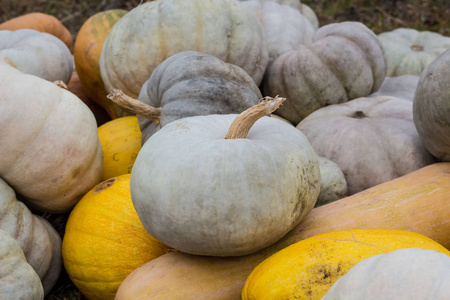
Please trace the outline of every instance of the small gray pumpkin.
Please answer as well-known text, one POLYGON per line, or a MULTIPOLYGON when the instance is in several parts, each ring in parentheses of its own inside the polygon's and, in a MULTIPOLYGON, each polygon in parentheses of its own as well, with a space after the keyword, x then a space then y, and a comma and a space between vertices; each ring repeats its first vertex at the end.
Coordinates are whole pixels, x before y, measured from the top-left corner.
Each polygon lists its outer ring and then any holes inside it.
POLYGON ((342 103, 360 97, 364 97, 378 90, 384 80, 387 68, 383 48, 376 35, 361 22, 343 22, 330 24, 322 27, 317 30, 311 43, 299 45, 296 49, 287 52, 278 57, 268 68, 264 79, 263 90, 265 95, 279 95, 290 100, 275 112, 296 125, 309 114, 318 109, 327 105, 342 103))
MULTIPOLYGON (((139 101, 145 104, 148 112, 147 117, 140 116, 140 111, 135 111, 138 115, 139 125, 142 132, 142 144, 158 130, 172 121, 182 118, 199 115, 239 113, 252 106, 257 104, 262 95, 258 87, 249 75, 240 67, 223 61, 212 55, 193 51, 183 51, 168 58, 155 69, 150 77, 142 86, 139 96, 139 101)), ((119 104, 118 100, 127 100, 127 98, 117 99, 118 94, 113 94, 109 98, 119 104)))
POLYGON ((422 73, 418 85, 413 102, 413 110, 414 122, 418 132, 425 146, 434 156, 443 161, 450 161, 450 49, 449 49, 436 58, 422 73))
POLYGON ((405 99, 388 96, 380 96, 372 98, 363 97, 349 101, 345 103, 328 106, 315 111, 298 124, 297 128, 303 132, 311 143, 318 155, 329 159, 338 164, 341 168, 346 178, 349 196, 371 187, 407 174, 415 170, 437 161, 425 147, 414 126, 412 110, 412 102, 405 99))
POLYGON ((344 175, 341 169, 337 164, 330 160, 326 158, 318 156, 318 160, 321 178, 321 182, 320 191, 315 207, 321 206, 338 200, 347 196, 347 183, 344 175))
POLYGON ((419 80, 419 76, 415 75, 399 75, 401 76, 390 77, 386 77, 378 91, 369 95, 368 97, 389 96, 393 96, 413 101, 415 93, 419 80))
POLYGON ((4 231, 0 229, 0 299, 5 300, 13 299, 34 300, 44 300, 44 291, 40 280, 34 269, 27 263, 25 256, 18 242, 4 231))

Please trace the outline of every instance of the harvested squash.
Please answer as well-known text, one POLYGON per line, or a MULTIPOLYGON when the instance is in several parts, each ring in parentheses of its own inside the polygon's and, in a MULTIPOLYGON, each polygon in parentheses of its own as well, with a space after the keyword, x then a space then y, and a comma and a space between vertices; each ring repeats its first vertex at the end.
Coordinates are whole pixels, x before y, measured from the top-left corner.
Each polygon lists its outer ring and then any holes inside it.
POLYGON ((132 204, 129 185, 130 181, 130 174, 125 174, 102 182, 87 193, 72 211, 67 222, 62 247, 63 262, 68 275, 81 292, 90 300, 99 299, 113 299, 118 288, 123 279, 137 267, 169 251, 169 248, 149 235, 143 226, 132 204))
POLYGON ((450 163, 438 163, 420 169, 409 174, 371 188, 359 193, 314 209, 307 215, 305 219, 277 243, 251 255, 227 258, 195 256, 179 252, 166 254, 145 264, 131 273, 121 285, 117 293, 116 300, 167 299, 239 299, 246 279, 254 268, 269 256, 294 243, 319 234, 330 232, 357 229, 373 229, 380 228, 406 230, 425 235, 450 250, 450 219, 448 215, 450 208, 450 163))
POLYGON ((242 300, 301 299, 320 300, 336 281, 344 275, 354 266, 363 260, 372 256, 406 248, 418 248, 438 251, 450 256, 450 251, 438 243, 423 235, 404 230, 380 229, 356 229, 350 230, 325 233, 308 238, 287 247, 267 258, 254 269, 247 279, 242 292, 242 300))

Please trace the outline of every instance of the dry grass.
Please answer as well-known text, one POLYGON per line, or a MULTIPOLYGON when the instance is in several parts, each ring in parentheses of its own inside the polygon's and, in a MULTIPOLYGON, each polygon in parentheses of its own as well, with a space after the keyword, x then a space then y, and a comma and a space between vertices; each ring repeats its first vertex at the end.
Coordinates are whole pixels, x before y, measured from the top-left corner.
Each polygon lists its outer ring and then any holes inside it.
MULTIPOLYGON (((378 1, 348 0, 330 1, 321 0, 317 1, 301 1, 310 6, 317 14, 320 25, 345 21, 358 21, 364 23, 376 33, 390 31, 396 28, 403 27, 434 31, 450 37, 450 5, 449 0, 431 1, 420 0, 394 1, 378 1)), ((78 31, 84 21, 97 12, 110 9, 120 8, 130 10, 140 4, 141 0, 130 0, 126 1, 114 0, 79 0, 38 0, 34 1, 22 0, 0 0, 0 22, 31 12, 44 12, 55 16, 69 29, 75 38, 78 31)), ((45 299, 50 300, 87 300, 71 282, 64 269, 60 278, 52 291, 45 299)), ((68 215, 53 215, 45 214, 44 217, 49 220, 62 236, 68 215)))

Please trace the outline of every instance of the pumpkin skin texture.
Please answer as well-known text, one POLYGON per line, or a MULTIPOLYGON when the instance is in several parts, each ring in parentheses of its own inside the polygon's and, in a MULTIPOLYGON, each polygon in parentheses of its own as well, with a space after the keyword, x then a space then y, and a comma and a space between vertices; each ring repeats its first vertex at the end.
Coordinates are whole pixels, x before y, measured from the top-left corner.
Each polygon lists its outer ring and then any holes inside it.
POLYGON ((415 128, 412 113, 412 102, 404 99, 386 96, 380 96, 375 98, 360 98, 341 104, 325 107, 316 111, 303 120, 297 127, 306 135, 319 156, 327 158, 338 164, 341 168, 346 178, 349 196, 373 186, 394 179, 437 161, 425 147, 415 128))
POLYGON ((64 264, 70 278, 81 292, 89 299, 113 299, 120 284, 126 276, 141 265, 169 251, 168 247, 150 236, 144 228, 132 204, 130 193, 130 174, 125 174, 102 182, 87 193, 70 214, 67 224, 63 241, 62 252, 64 264))
POLYGON ((99 105, 108 112, 109 116, 113 119, 123 116, 131 115, 127 111, 111 102, 106 96, 107 94, 101 76, 99 63, 101 51, 106 38, 109 33, 118 20, 124 16, 128 11, 120 9, 113 9, 96 13, 85 21, 78 32, 74 48, 74 62, 83 86, 89 96, 99 105))
POLYGON ((136 116, 125 116, 109 121, 98 128, 98 133, 100 141, 102 145, 103 153, 103 170, 102 181, 125 174, 130 174, 136 158, 141 148, 141 138, 142 134, 139 128, 138 120, 136 116))
POLYGON ((4 22, 0 24, 0 30, 8 30, 13 31, 23 29, 32 29, 37 31, 42 32, 48 33, 62 40, 69 50, 72 51, 73 49, 73 38, 69 30, 55 17, 51 15, 43 13, 38 12, 34 12, 19 16, 11 19, 4 22))
POLYGON ((22 250, 18 242, 4 231, 0 229, 0 299, 19 299, 40 300, 44 299, 44 291, 39 277, 31 266, 27 262, 22 250))
POLYGON ((0 177, 9 184, 26 204, 40 211, 59 212, 67 211, 73 207, 78 200, 100 180, 102 173, 102 151, 97 132, 97 126, 94 116, 87 106, 72 93, 52 83, 32 75, 25 74, 7 64, 0 62, 0 138, 2 145, 0 149, 0 177))
POLYGON ((151 137, 143 146, 135 162, 131 175, 131 194, 135 208, 144 226, 151 235, 162 242, 178 250, 193 254, 219 256, 235 256, 249 254, 273 243, 284 235, 312 210, 318 197, 320 185, 320 177, 316 154, 301 132, 295 133, 294 127, 280 120, 268 117, 260 118, 251 128, 247 138, 225 139, 229 126, 237 116, 232 114, 188 117, 169 123, 151 137), (174 180, 174 175, 182 180, 174 180))
POLYGON ((116 300, 171 299, 241 299, 241 293, 247 278, 253 269, 267 257, 294 243, 319 234, 335 231, 351 230, 356 228, 367 229, 386 228, 412 231, 425 235, 449 249, 450 245, 449 193, 450 183, 450 163, 437 163, 356 194, 314 209, 307 215, 305 219, 278 242, 262 250, 248 256, 222 258, 216 257, 205 257, 176 252, 166 254, 145 264, 131 273, 123 282, 116 295, 116 300))
POLYGON ((240 4, 256 15, 263 27, 266 42, 269 52, 269 65, 279 56, 283 53, 296 48, 297 46, 311 41, 314 34, 315 30, 310 21, 294 8, 288 5, 282 5, 272 1, 261 2, 256 0, 244 1, 240 4))
POLYGON ((44 219, 31 213, 27 207, 21 202, 17 200, 14 191, 4 180, 0 179, 0 210, 2 213, 0 216, 0 229, 7 233, 18 242, 25 256, 27 261, 33 268, 42 282, 45 294, 49 292, 56 282, 59 277, 62 265, 61 252, 61 239, 55 229, 44 219))
POLYGON ((338 300, 343 299, 350 300, 365 299, 369 300, 382 299, 390 300, 399 299, 419 299, 442 300, 450 298, 450 287, 447 282, 450 282, 450 256, 437 251, 432 250, 413 248, 402 249, 370 257, 360 262, 353 267, 331 287, 322 300, 338 300))
POLYGON ((341 169, 337 164, 330 160, 319 156, 318 159, 319 166, 321 177, 321 183, 320 192, 315 207, 316 207, 338 200, 347 196, 347 183, 344 175, 341 169))
POLYGON ((326 233, 303 240, 285 248, 266 259, 255 268, 247 279, 242 294, 242 300, 248 300, 257 299, 261 300, 268 299, 321 299, 335 282, 359 262, 372 256, 406 248, 417 248, 434 250, 450 255, 450 251, 441 245, 425 236, 412 232, 400 230, 378 229, 355 229, 351 230, 326 233))
POLYGON ((426 31, 420 31, 410 28, 399 28, 392 31, 380 33, 378 37, 382 44, 385 50, 388 66, 387 76, 397 76, 409 74, 419 76, 426 67, 443 52, 450 48, 450 38, 442 35, 436 32, 426 31))
POLYGON ((50 34, 29 29, 23 29, 14 31, 0 30, 0 59, 23 72, 29 74, 51 81, 60 80, 68 84, 73 72, 73 59, 69 50, 61 40, 50 34))
POLYGON ((360 97, 364 97, 378 90, 385 78, 387 67, 383 49, 375 34, 361 22, 342 22, 323 26, 317 30, 311 43, 299 45, 296 49, 286 52, 280 56, 268 67, 263 84, 263 95, 279 95, 289 99, 276 113, 285 118, 296 125, 308 115, 314 111, 327 105, 342 103, 360 97))
POLYGON ((450 161, 450 72, 449 68, 450 62, 450 48, 433 61, 422 73, 416 91, 413 101, 413 114, 415 127, 425 146, 434 156, 443 161, 450 161))
POLYGON ((214 56, 193 51, 183 51, 172 56, 159 65, 142 87, 139 96, 139 101, 161 109, 160 118, 157 122, 138 115, 139 124, 142 132, 142 145, 158 130, 172 121, 186 117, 199 115, 239 113, 252 106, 257 104, 262 97, 260 90, 249 75, 241 68, 235 65, 224 62, 214 56))
POLYGON ((110 32, 104 44, 100 59, 100 65, 101 75, 107 91, 111 93, 113 89, 120 89, 126 94, 134 98, 138 97, 141 87, 149 78, 155 67, 172 55, 184 51, 196 51, 212 55, 224 61, 241 67, 251 76, 258 86, 261 81, 268 62, 268 51, 265 44, 261 25, 255 16, 243 8, 239 3, 232 0, 214 0, 206 2, 202 0, 159 0, 145 3, 136 7, 119 20, 110 32))
POLYGON ((401 76, 390 77, 386 77, 378 91, 369 95, 368 97, 388 96, 392 96, 401 98, 413 101, 415 93, 419 80, 419 76, 415 75, 399 75, 401 76))

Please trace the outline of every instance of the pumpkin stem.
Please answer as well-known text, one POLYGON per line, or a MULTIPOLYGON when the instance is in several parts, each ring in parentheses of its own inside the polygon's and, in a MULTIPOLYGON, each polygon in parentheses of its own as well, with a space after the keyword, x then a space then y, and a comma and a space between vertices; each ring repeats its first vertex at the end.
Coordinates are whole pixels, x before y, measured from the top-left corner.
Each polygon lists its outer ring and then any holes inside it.
POLYGON ((227 139, 233 139, 246 138, 251 128, 256 121, 261 118, 265 116, 269 115, 279 107, 286 99, 281 97, 276 96, 275 98, 269 97, 262 98, 257 105, 249 108, 237 116, 230 126, 228 131, 224 138, 227 139))
POLYGON ((57 80, 52 82, 58 86, 58 87, 68 90, 68 88, 66 84, 61 80, 57 80))
POLYGON ((154 123, 159 124, 161 115, 161 108, 156 108, 149 105, 131 97, 126 95, 123 91, 114 88, 113 92, 108 95, 107 94, 107 98, 111 100, 116 104, 125 109, 133 113, 147 118, 153 121, 154 123))

